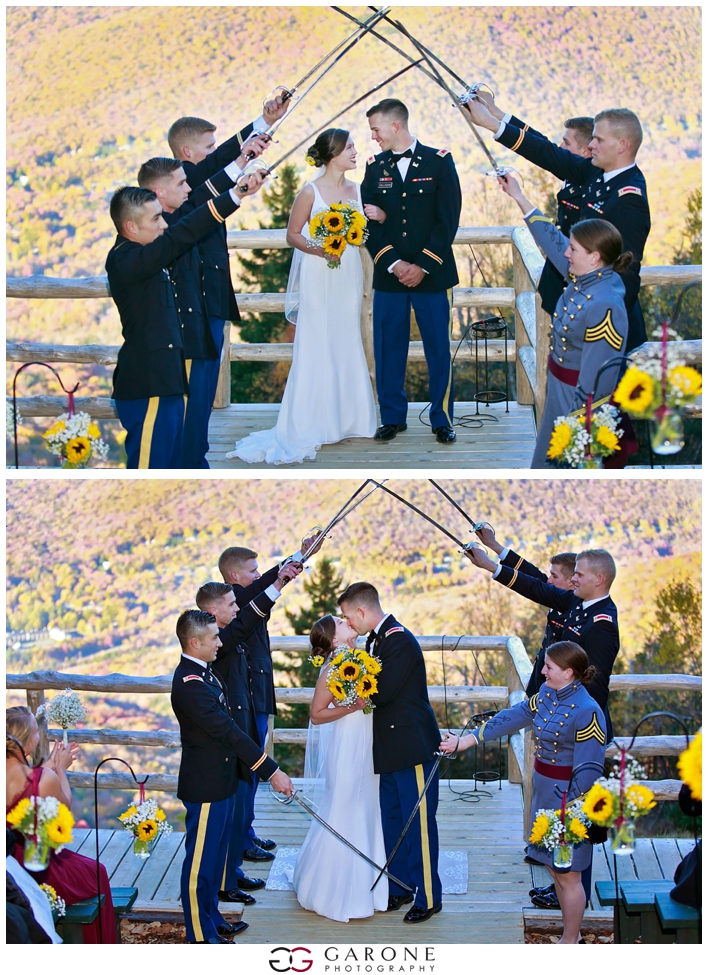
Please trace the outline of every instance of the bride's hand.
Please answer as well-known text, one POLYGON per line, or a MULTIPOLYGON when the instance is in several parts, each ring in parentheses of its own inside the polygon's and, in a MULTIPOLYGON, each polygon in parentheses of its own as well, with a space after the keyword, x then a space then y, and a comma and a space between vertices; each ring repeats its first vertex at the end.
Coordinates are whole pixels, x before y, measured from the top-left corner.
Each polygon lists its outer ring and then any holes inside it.
POLYGON ((363 710, 367 706, 369 702, 366 700, 361 698, 357 698, 353 704, 349 706, 349 709, 353 711, 363 710))
POLYGON ((365 204, 363 209, 366 217, 370 220, 381 223, 385 222, 387 216, 385 212, 377 206, 369 204, 365 204))

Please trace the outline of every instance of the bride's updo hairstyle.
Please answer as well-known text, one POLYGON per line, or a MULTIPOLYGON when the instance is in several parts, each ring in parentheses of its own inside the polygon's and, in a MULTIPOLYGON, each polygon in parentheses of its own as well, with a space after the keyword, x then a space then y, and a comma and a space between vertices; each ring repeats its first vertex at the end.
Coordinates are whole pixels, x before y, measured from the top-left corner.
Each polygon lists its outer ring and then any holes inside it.
POLYGON ((334 648, 336 630, 334 617, 331 615, 327 615, 316 621, 310 632, 309 638, 312 649, 312 654, 317 654, 326 659, 332 652, 334 648))
POLYGON ((335 128, 330 128, 321 133, 312 146, 308 149, 306 154, 315 166, 325 166, 345 149, 349 136, 349 132, 343 129, 335 128))
POLYGON ((573 679, 579 681, 583 684, 588 684, 595 674, 596 668, 589 665, 587 654, 577 643, 570 641, 560 641, 549 646, 546 650, 546 656, 557 666, 563 670, 569 669, 573 670, 573 679))

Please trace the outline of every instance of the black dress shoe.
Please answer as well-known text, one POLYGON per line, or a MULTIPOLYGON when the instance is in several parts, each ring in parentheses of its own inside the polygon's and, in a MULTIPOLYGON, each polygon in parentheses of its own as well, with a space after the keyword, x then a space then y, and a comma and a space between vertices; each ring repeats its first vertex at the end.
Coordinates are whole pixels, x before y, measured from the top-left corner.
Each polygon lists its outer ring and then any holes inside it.
POLYGON ((275 856, 276 855, 257 846, 254 846, 244 852, 243 859, 247 861, 258 862, 265 862, 275 860, 275 856))
POLYGON ((402 423, 400 424, 385 424, 380 426, 375 432, 374 439, 382 441, 389 441, 395 438, 398 433, 407 430, 407 423, 402 423))
POLYGON ((226 939, 243 933, 249 927, 248 923, 242 921, 234 923, 225 923, 217 927, 217 931, 220 936, 226 939))
POLYGON ((388 912, 397 910, 402 906, 409 903, 412 903, 414 898, 412 894, 403 894, 401 895, 393 895, 389 896, 387 910, 388 912))
POLYGON ((237 884, 240 889, 244 891, 252 891, 261 889, 265 887, 266 881, 260 878, 250 878, 246 876, 238 879, 237 884))
POLYGON ((270 839, 262 839, 258 837, 254 837, 254 844, 264 850, 270 851, 276 848, 277 844, 274 840, 270 839))
POLYGON ((441 911, 442 907, 442 903, 429 909, 425 909, 414 906, 406 913, 403 920, 407 923, 421 923, 428 920, 435 914, 441 911))
POLYGON ((544 909, 552 909, 556 910, 560 909, 560 906, 555 889, 547 894, 531 895, 531 900, 534 906, 544 909))
POLYGON ((456 434, 450 426, 442 426, 437 428, 433 428, 432 431, 436 438, 437 442, 444 444, 454 443, 456 440, 456 434))
POLYGON ((238 903, 248 906, 252 905, 256 903, 256 899, 249 894, 237 888, 227 891, 220 891, 218 896, 220 901, 238 903))
POLYGON ((532 888, 529 892, 530 897, 548 894, 555 891, 555 884, 552 883, 548 885, 540 887, 536 887, 532 888))

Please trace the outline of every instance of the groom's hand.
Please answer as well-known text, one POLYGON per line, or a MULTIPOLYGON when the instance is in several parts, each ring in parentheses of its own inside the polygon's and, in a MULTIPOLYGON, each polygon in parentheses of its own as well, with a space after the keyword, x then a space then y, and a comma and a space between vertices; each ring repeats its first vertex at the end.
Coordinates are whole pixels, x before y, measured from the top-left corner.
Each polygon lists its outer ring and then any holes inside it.
POLYGON ((291 796, 295 790, 292 782, 289 776, 279 769, 270 777, 270 784, 275 791, 287 796, 291 796))
POLYGON ((401 283, 406 286, 412 288, 420 284, 426 274, 418 265, 412 264, 407 264, 401 261, 393 270, 395 275, 401 263, 405 265, 404 271, 396 275, 401 283))

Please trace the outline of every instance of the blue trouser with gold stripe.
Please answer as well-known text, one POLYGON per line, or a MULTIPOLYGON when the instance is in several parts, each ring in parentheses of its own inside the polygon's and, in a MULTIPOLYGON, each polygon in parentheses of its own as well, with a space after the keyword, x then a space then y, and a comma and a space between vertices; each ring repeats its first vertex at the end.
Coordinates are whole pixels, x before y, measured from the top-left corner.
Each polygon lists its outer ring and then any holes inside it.
POLYGON ((138 399, 114 400, 119 419, 126 432, 127 469, 180 469, 182 465, 184 411, 184 395, 173 395, 138 399))
POLYGON ((218 937, 217 926, 226 923, 218 908, 218 893, 221 888, 234 809, 234 796, 227 799, 210 803, 194 803, 183 801, 186 811, 185 857, 182 868, 180 889, 188 942, 202 942, 218 937))
MULTIPOLYGON (((246 831, 244 835, 244 850, 251 848, 255 845, 256 832, 253 826, 253 822, 255 818, 255 800, 258 784, 261 780, 256 773, 253 773, 253 778, 252 787, 250 795, 250 805, 247 813, 246 826, 246 831)), ((255 712, 255 719, 257 732, 258 736, 257 741, 264 749, 268 731, 268 724, 269 714, 262 712, 255 712)))
POLYGON ((451 292, 428 293, 413 292, 407 293, 392 293, 375 291, 373 305, 374 349, 376 372, 376 381, 382 424, 400 424, 406 422, 408 401, 404 389, 409 344, 412 308, 422 338, 429 376, 430 420, 432 427, 452 426, 454 403, 453 377, 450 350, 451 324, 451 292))
MULTIPOLYGON (((436 773, 417 814, 390 865, 390 870, 393 875, 416 890, 414 905, 426 910, 441 904, 442 887, 438 872, 438 836, 436 819, 439 779, 436 773)), ((423 789, 424 784, 434 765, 433 761, 392 773, 380 774, 380 801, 385 848, 388 859, 400 836, 423 789)), ((407 892, 389 878, 389 895, 401 895, 407 892)))
POLYGON ((242 866, 244 850, 252 845, 246 841, 252 805, 253 787, 252 782, 240 780, 234 799, 234 813, 229 836, 228 851, 226 859, 221 889, 228 891, 237 888, 239 879, 245 876, 242 866))
POLYGON ((213 359, 187 359, 185 363, 189 386, 189 397, 185 397, 183 460, 182 467, 186 469, 209 469, 209 464, 205 457, 209 450, 208 433, 209 421, 218 383, 220 360, 224 334, 224 321, 210 316, 209 326, 218 355, 213 359))

